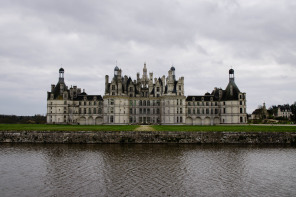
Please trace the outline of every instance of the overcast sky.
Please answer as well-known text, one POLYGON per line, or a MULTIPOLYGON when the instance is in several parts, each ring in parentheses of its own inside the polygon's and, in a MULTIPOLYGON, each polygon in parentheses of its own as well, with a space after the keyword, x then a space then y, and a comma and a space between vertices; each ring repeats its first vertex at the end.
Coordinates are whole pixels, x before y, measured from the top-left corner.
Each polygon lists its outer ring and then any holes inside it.
POLYGON ((170 66, 175 65, 177 77, 185 76, 185 95, 203 95, 217 87, 225 89, 228 83, 228 70, 232 67, 235 71, 235 81, 240 90, 247 93, 247 112, 250 113, 265 101, 267 106, 296 102, 296 1, 292 0, 180 0, 117 0, 10 0, 0 2, 0 114, 30 115, 41 114, 46 115, 46 97, 51 85, 58 83, 58 71, 61 66, 65 69, 65 81, 67 86, 76 85, 84 90, 89 94, 104 94, 104 75, 112 76, 116 63, 122 70, 122 74, 130 76, 135 80, 137 72, 142 72, 144 62, 147 63, 148 72, 153 72, 155 77, 167 76, 170 66))

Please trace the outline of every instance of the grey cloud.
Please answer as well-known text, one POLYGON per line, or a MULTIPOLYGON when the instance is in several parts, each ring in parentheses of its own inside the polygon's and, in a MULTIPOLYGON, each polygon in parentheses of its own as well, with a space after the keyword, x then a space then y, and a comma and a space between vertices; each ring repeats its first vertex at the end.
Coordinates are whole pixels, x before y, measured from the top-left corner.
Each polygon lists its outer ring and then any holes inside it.
MULTIPOLYGON (((241 90, 247 92, 249 113, 260 104, 261 100, 265 100, 267 104, 283 104, 279 101, 293 103, 296 95, 290 91, 295 83, 295 35, 296 31, 295 12, 296 4, 292 1, 248 1, 236 0, 207 1, 203 0, 195 1, 167 1, 163 0, 141 1, 132 0, 122 1, 111 0, 107 1, 60 1, 15 0, 0 2, 0 71, 2 76, 0 80, 0 88, 7 93, 7 97, 13 97, 16 101, 10 103, 8 99, 4 101, 13 105, 18 102, 19 114, 46 113, 45 100, 46 90, 50 90, 50 84, 57 82, 59 66, 64 66, 67 85, 77 85, 92 94, 103 94, 105 74, 112 75, 116 59, 124 74, 135 78, 137 72, 142 72, 143 62, 147 62, 148 72, 154 72, 155 78, 166 74, 172 63, 176 68, 177 76, 185 76, 185 94, 202 94, 212 91, 214 87, 226 87, 228 80, 228 70, 232 65, 235 70, 236 81, 241 90), (33 104, 20 98, 35 98, 41 102, 33 110, 22 106, 33 104)), ((2 113, 10 113, 9 108, 0 107, 2 113)))

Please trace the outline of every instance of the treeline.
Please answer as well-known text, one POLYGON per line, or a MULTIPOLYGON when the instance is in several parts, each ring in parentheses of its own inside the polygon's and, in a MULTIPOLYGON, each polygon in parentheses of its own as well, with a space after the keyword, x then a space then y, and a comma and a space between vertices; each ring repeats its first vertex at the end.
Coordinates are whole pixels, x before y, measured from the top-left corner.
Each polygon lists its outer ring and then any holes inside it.
POLYGON ((45 124, 46 122, 46 116, 39 115, 29 116, 25 116, 7 115, 0 115, 0 123, 11 124, 45 124))

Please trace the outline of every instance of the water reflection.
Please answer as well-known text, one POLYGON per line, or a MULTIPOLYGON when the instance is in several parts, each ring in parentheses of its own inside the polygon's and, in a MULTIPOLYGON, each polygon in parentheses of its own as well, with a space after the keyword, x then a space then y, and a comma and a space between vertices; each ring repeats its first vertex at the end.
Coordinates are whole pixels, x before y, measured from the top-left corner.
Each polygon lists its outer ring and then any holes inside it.
POLYGON ((111 144, 89 145, 43 144, 0 144, 0 186, 1 196, 126 196, 227 196, 292 196, 296 194, 295 184, 296 178, 296 155, 295 148, 289 147, 222 145, 167 145, 131 144, 127 145, 111 144))

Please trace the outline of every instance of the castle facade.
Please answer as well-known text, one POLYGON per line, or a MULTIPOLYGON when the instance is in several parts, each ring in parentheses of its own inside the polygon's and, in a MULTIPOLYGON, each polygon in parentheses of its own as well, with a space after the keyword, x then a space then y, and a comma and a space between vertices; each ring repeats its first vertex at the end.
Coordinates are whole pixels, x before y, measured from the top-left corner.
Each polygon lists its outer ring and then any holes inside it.
POLYGON ((139 72, 135 81, 126 76, 122 76, 122 70, 115 66, 113 77, 110 80, 108 75, 105 76, 105 92, 103 97, 100 95, 89 95, 76 86, 67 87, 64 80, 64 68, 59 69, 59 79, 57 85, 51 85, 51 91, 47 93, 47 124, 71 124, 90 125, 113 124, 152 124, 175 125, 204 125, 227 124, 238 124, 247 122, 246 103, 246 93, 241 93, 234 81, 234 69, 229 69, 229 82, 225 90, 216 87, 212 92, 197 96, 194 95, 185 97, 184 92, 184 77, 177 78, 175 72, 175 68, 172 66, 168 72, 168 76, 157 77, 153 78, 153 73, 148 74, 145 62, 142 75, 141 77, 139 72))

